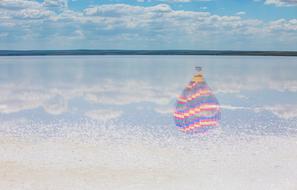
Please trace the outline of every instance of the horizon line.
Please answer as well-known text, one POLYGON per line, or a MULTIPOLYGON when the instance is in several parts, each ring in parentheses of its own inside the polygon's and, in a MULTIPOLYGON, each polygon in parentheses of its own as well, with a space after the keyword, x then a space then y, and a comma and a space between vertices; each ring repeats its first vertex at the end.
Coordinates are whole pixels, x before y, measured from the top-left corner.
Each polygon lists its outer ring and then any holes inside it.
POLYGON ((297 56, 297 51, 284 50, 280 51, 276 50, 205 50, 183 49, 163 49, 159 50, 155 49, 148 50, 142 49, 144 50, 124 49, 61 49, 37 50, 31 49, 33 50, 0 50, 0 56, 45 56, 80 55, 235 55, 258 56, 297 56))

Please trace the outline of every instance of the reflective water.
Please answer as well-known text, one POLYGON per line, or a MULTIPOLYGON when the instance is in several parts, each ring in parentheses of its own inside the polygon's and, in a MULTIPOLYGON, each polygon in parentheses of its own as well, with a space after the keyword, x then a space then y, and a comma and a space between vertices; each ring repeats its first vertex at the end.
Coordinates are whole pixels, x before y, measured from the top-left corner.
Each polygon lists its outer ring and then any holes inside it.
POLYGON ((297 57, 187 56, 54 56, 52 57, 0 57, 0 177, 0 188, 23 189, 182 189, 297 189, 297 165, 297 57), (215 94, 221 105, 222 113, 220 127, 202 134, 184 134, 176 129, 172 115, 176 99, 195 72, 195 66, 202 66, 204 75, 208 84, 215 94))

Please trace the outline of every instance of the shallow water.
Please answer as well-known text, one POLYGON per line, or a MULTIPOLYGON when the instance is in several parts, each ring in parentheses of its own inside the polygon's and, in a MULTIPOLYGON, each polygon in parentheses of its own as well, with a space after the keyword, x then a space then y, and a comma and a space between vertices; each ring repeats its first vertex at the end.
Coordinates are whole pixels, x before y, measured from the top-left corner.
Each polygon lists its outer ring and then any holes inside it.
POLYGON ((297 58, 291 57, 190 56, 55 56, 51 57, 0 57, 0 179, 0 189, 153 189, 297 189, 297 165, 297 58), (176 99, 195 72, 194 67, 198 65, 203 67, 204 76, 221 104, 222 112, 221 126, 200 134, 184 134, 176 129, 172 115, 176 99))

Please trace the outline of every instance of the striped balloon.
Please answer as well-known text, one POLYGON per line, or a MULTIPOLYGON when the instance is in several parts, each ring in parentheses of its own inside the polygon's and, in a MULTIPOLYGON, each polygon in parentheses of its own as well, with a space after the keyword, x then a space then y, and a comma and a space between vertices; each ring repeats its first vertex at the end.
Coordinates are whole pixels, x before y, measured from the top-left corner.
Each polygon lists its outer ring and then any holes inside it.
POLYGON ((178 98, 174 115, 176 125, 181 131, 186 132, 201 132, 213 127, 218 126, 220 118, 220 109, 219 104, 217 100, 206 83, 203 77, 200 67, 196 67, 198 72, 194 76, 190 82, 183 91, 180 97, 178 98))

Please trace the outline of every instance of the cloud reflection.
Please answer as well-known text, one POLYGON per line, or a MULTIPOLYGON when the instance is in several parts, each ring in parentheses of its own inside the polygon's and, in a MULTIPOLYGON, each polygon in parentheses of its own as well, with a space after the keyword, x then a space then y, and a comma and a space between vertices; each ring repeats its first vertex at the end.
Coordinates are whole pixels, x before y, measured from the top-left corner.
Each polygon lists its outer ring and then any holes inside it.
POLYGON ((111 120, 111 119, 115 119, 121 116, 122 115, 122 111, 106 109, 103 109, 99 110, 94 110, 86 112, 85 115, 86 116, 94 120, 105 122, 111 120))
POLYGON ((224 126, 234 122, 232 118, 236 117, 239 123, 243 121, 248 122, 253 126, 252 121, 245 121, 246 114, 258 121, 267 116, 270 122, 277 120, 289 122, 297 118, 297 103, 296 99, 297 87, 297 79, 295 75, 295 65, 286 59, 281 62, 267 59, 271 65, 257 63, 265 62, 262 58, 194 57, 177 57, 173 59, 168 57, 124 57, 120 59, 113 57, 103 57, 95 56, 84 58, 84 63, 80 57, 48 58, 47 62, 40 58, 29 58, 20 64, 16 64, 15 60, 5 59, 10 64, 1 64, 0 74, 1 78, 0 85, 0 121, 4 123, 19 118, 26 118, 32 120, 27 126, 37 125, 41 121, 47 123, 63 120, 74 123, 78 120, 92 120, 100 123, 115 120, 117 124, 130 123, 142 126, 144 122, 148 125, 164 124, 168 126, 173 125, 172 114, 177 96, 181 93, 193 73, 194 66, 201 62, 204 69, 206 80, 218 99, 223 108, 230 116, 226 117, 222 116, 224 126), (186 60, 188 65, 183 64, 181 60, 186 60), (218 60, 226 63, 217 64, 218 60), (258 66, 248 63, 253 61, 258 66), (280 67, 280 63, 285 67, 280 67), (155 68, 156 63, 159 67, 155 68))

